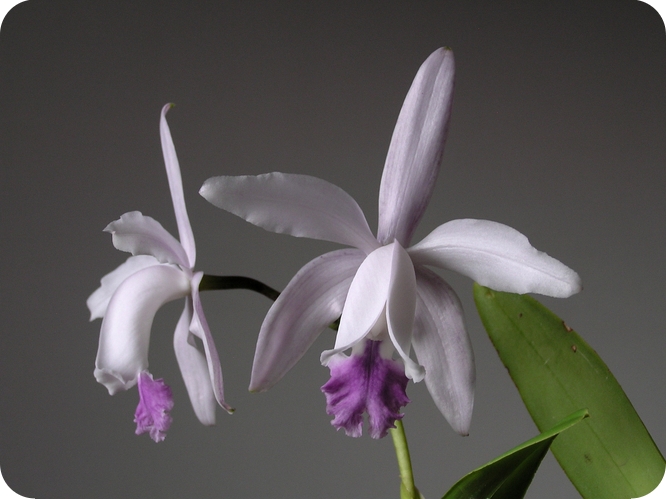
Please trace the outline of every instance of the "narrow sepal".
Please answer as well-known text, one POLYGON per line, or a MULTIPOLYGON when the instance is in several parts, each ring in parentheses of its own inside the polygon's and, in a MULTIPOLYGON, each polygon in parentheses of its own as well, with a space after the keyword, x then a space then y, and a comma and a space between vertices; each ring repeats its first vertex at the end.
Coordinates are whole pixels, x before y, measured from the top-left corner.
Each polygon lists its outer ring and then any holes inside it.
POLYGON ((275 172, 256 176, 224 176, 209 178, 203 185, 199 193, 214 205, 240 217, 251 223, 270 231, 289 235, 330 241, 358 248, 368 253, 379 246, 372 234, 362 211, 354 199, 342 189, 326 181, 310 176, 275 172))
POLYGON ((214 396, 220 406, 230 414, 234 412, 234 408, 225 402, 224 393, 223 377, 219 358, 211 332, 204 314, 199 292, 199 284, 203 276, 203 272, 197 272, 192 279, 192 300, 194 311, 190 327, 190 332, 200 338, 203 344, 207 362, 209 374, 214 396))
POLYGON ((442 278, 425 268, 421 267, 416 270, 417 288, 417 305, 412 344, 419 363, 425 367, 425 383, 436 405, 454 430, 461 435, 467 435, 470 429, 474 399, 475 381, 475 365, 472 345, 465 327, 462 306, 458 297, 450 286, 442 278))
POLYGON ((398 240, 404 247, 408 246, 414 231, 424 212, 431 196, 440 167, 451 111, 454 82, 454 58, 451 49, 440 48, 429 56, 418 71, 401 109, 390 144, 380 186, 379 205, 379 221, 377 238, 383 245, 398 240))
POLYGON ((177 360, 190 400, 195 413, 200 422, 205 425, 214 425, 216 421, 216 402, 213 392, 206 357, 197 347, 194 337, 190 331, 190 326, 193 316, 193 309, 192 298, 187 296, 185 306, 176 327, 174 337, 174 349, 177 360))
POLYGON ((187 256, 187 268, 194 268, 196 257, 196 250, 194 238, 185 203, 182 180, 179 164, 175 148, 166 118, 166 114, 173 104, 166 104, 162 109, 160 120, 160 135, 162 148, 168 180, 171 195, 178 229, 180 242, 187 256))
POLYGON ((531 292, 556 297, 567 297, 580 291, 582 287, 580 278, 576 272, 552 257, 534 248, 526 237, 515 229, 500 223, 485 220, 462 219, 451 221, 441 225, 434 230, 420 242, 407 250, 416 265, 430 265, 454 271, 469 277, 478 283, 496 290, 522 294, 531 292))

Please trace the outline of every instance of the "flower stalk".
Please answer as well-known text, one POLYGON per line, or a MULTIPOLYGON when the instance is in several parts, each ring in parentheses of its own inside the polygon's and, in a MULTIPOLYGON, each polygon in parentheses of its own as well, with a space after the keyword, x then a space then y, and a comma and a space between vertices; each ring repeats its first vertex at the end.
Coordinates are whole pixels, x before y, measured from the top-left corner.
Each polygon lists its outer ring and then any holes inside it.
POLYGON ((279 296, 280 292, 253 278, 242 276, 217 276, 204 274, 199 285, 199 291, 236 289, 246 289, 260 293, 273 301, 279 296))
POLYGON ((389 429, 394 446, 400 474, 401 482, 401 499, 421 499, 422 497, 415 485, 413 474, 411 460, 406 435, 404 430, 404 426, 401 420, 395 420, 395 428, 389 429))

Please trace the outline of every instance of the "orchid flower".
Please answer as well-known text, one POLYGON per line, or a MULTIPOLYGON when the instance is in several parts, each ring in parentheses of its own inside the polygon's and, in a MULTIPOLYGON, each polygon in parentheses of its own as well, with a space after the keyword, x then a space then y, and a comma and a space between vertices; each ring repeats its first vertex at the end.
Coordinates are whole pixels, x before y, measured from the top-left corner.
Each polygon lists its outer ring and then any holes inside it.
POLYGON ((471 344, 465 328, 460 300, 450 286, 427 266, 457 271, 490 288, 517 293, 533 292, 564 298, 581 290, 579 275, 558 261, 532 247, 525 236, 506 225, 485 220, 455 219, 436 228, 419 243, 410 247, 410 240, 429 200, 439 169, 451 111, 454 82, 454 59, 451 50, 443 48, 432 53, 419 70, 405 100, 394 131, 380 185, 378 233, 375 239, 358 204, 343 190, 323 180, 303 175, 272 173, 257 176, 217 177, 206 180, 200 192, 209 202, 269 231, 336 242, 354 247, 329 252, 309 262, 292 279, 267 314, 259 333, 250 386, 251 391, 263 391, 273 386, 300 359, 321 332, 340 316, 334 348, 321 353, 321 362, 330 368, 332 378, 322 387, 327 399, 327 412, 335 417, 331 423, 353 437, 362 433, 363 413, 367 412, 371 437, 380 438, 402 417, 398 410, 409 401, 404 390, 409 379, 424 380, 433 400, 454 430, 463 435, 468 433, 473 405, 475 370, 471 344), (412 346, 418 362, 410 357, 412 346))
POLYGON ((155 380, 148 371, 148 348, 152 323, 156 312, 166 302, 185 297, 185 306, 176 327, 174 338, 175 353, 193 408, 199 420, 205 425, 214 425, 216 402, 230 413, 234 410, 224 401, 223 382, 219 359, 203 310, 198 287, 204 273, 194 271, 196 252, 192 229, 187 214, 180 171, 175 149, 165 115, 172 105, 168 104, 162 108, 160 124, 161 143, 180 238, 179 242, 155 220, 136 211, 127 213, 106 227, 105 231, 111 233, 114 246, 133 255, 116 269, 102 278, 101 285, 87 300, 92 320, 103 317, 94 374, 98 382, 106 387, 111 395, 130 388, 138 383, 140 401, 135 414, 136 434, 148 432, 154 441, 162 441, 172 421, 168 412, 173 406, 171 390, 161 379, 155 380), (195 337, 201 340, 205 353, 196 348, 195 337))

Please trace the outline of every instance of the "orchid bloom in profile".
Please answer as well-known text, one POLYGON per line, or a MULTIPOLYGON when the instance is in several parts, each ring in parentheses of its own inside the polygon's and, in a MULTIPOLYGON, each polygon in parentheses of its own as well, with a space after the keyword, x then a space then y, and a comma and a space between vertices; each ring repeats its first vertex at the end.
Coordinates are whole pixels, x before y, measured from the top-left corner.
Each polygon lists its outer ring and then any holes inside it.
POLYGON ((451 50, 443 48, 432 53, 419 70, 405 100, 392 137, 380 186, 378 235, 375 239, 358 204, 343 190, 323 180, 308 176, 278 173, 255 176, 217 177, 206 180, 200 192, 209 202, 269 231, 335 242, 354 247, 330 252, 310 261, 292 279, 267 314, 259 333, 250 386, 251 391, 262 391, 271 387, 299 360, 321 332, 340 317, 334 348, 321 353, 321 362, 330 368, 331 378, 322 388, 327 398, 327 412, 335 417, 331 423, 351 436, 362 435, 363 414, 367 412, 370 435, 375 438, 383 437, 401 416, 399 409, 409 402, 405 390, 408 380, 424 380, 433 400, 456 432, 467 435, 472 415, 475 375, 473 352, 465 328, 460 300, 450 286, 427 266, 457 271, 492 289, 520 293, 534 292, 556 297, 567 297, 582 289, 578 275, 560 262, 531 246, 525 236, 503 224, 482 220, 453 220, 438 227, 415 246, 409 243, 429 200, 439 170, 450 116, 454 83, 454 59, 451 50), (418 362, 410 357, 412 346, 418 362))
POLYGON ((196 252, 193 235, 186 209, 178 160, 165 115, 172 105, 168 104, 162 108, 160 124, 161 143, 180 238, 179 242, 155 220, 136 211, 127 213, 104 229, 111 233, 114 246, 133 255, 116 269, 102 278, 101 285, 87 300, 92 320, 103 317, 94 374, 97 380, 106 387, 111 395, 138 384, 140 401, 135 414, 136 434, 148 432, 155 442, 163 440, 171 422, 169 411, 173 406, 171 390, 161 379, 155 380, 148 371, 148 350, 152 323, 157 310, 166 302, 185 297, 185 306, 176 327, 174 338, 175 353, 194 410, 201 423, 212 426, 215 422, 216 403, 229 412, 233 410, 224 400, 222 373, 217 352, 204 315, 198 287, 204 273, 194 271, 196 252), (205 354, 196 347, 195 336, 201 340, 205 354))

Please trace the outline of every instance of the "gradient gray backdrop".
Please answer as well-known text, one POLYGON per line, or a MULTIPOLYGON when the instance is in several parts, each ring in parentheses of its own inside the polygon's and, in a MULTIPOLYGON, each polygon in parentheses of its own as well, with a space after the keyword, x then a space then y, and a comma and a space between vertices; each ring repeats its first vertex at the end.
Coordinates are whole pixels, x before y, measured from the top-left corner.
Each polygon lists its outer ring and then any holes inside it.
MULTIPOLYGON (((419 65, 436 47, 451 46, 456 56, 457 82, 450 133, 437 186, 415 241, 449 219, 472 217, 500 221, 525 233, 533 244, 580 272, 585 291, 567 300, 543 299, 597 350, 623 386, 661 450, 666 449, 665 284, 666 34, 657 11, 636 0, 308 2, 47 1, 29 0, 8 13, 0 32, 0 129, 3 327, 0 336, 0 468, 7 483, 23 495, 40 498, 398 498, 398 475, 390 439, 350 438, 332 428, 320 388, 329 372, 318 364, 319 353, 333 344, 333 333, 322 336, 294 369, 270 393, 247 393, 256 336, 270 301, 247 291, 208 292, 203 301, 221 358, 228 401, 238 409, 232 417, 219 410, 217 427, 202 427, 193 415, 170 344, 182 301, 166 305, 156 316, 150 350, 151 371, 171 384, 176 402, 171 430, 162 444, 134 435, 133 413, 138 399, 136 388, 113 397, 92 376, 100 322, 89 323, 85 301, 104 275, 126 259, 101 229, 127 211, 140 210, 176 232, 157 128, 162 104, 176 102, 169 119, 183 174, 186 199, 198 247, 197 268, 209 273, 249 275, 281 289, 303 264, 336 245, 268 233, 209 205, 196 192, 208 176, 279 171, 316 175, 342 187, 357 200, 375 228, 378 190, 385 154, 402 101, 419 65)), ((409 385, 405 420, 418 484, 428 499, 437 498, 464 474, 537 433, 482 327, 471 299, 471 281, 443 273, 462 298, 477 361, 477 394, 470 437, 458 437, 437 411, 423 384, 409 385)), ((561 499, 578 495, 549 455, 527 497, 561 499)))

